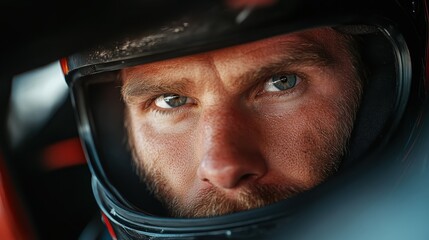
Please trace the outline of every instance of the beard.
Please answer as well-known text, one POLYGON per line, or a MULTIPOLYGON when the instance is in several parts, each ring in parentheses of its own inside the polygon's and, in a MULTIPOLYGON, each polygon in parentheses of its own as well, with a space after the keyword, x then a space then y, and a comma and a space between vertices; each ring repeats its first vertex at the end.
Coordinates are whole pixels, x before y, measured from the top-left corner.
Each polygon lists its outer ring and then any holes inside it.
POLYGON ((196 198, 186 202, 182 202, 172 194, 172 190, 168 185, 166 180, 163 175, 157 167, 149 167, 144 170, 140 168, 139 173, 145 183, 154 196, 156 196, 173 217, 182 217, 189 218, 218 216, 257 208, 265 206, 293 196, 298 193, 305 191, 303 187, 289 185, 250 185, 242 189, 235 195, 233 199, 229 197, 220 190, 213 186, 209 188, 201 190, 196 194, 196 198))
POLYGON ((218 216, 262 207, 290 197, 304 190, 288 186, 259 185, 255 185, 240 191, 234 199, 228 198, 224 193, 213 187, 205 191, 201 191, 195 201, 186 204, 182 208, 178 202, 170 206, 174 208, 169 210, 176 216, 185 217, 197 217, 218 216))

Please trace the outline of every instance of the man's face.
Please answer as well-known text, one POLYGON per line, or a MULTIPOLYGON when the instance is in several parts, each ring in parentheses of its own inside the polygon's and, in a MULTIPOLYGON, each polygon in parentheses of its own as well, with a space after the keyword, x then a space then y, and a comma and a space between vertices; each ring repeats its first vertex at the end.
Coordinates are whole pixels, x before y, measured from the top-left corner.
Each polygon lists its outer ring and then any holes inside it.
POLYGON ((154 193, 170 210, 172 215, 183 217, 198 217, 220 215, 263 206, 289 197, 318 185, 337 169, 349 138, 360 97, 360 83, 352 55, 349 50, 348 41, 340 34, 330 29, 316 29, 267 39, 215 51, 127 68, 122 71, 123 93, 127 108, 127 125, 130 145, 139 171, 154 193))

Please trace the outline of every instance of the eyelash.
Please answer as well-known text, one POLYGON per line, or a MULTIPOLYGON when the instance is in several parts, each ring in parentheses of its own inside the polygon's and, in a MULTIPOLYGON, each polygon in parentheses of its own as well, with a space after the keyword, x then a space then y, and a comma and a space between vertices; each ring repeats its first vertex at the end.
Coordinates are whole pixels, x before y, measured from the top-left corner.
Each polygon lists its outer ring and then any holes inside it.
POLYGON ((273 75, 266 77, 262 80, 257 83, 255 87, 254 94, 251 96, 257 99, 262 97, 266 95, 269 95, 269 97, 284 97, 285 95, 292 96, 300 90, 306 85, 307 81, 308 78, 306 74, 299 72, 285 72, 279 71, 276 75, 295 75, 300 78, 301 81, 294 87, 293 88, 282 91, 270 92, 265 91, 264 89, 264 85, 267 80, 268 79, 273 76, 273 75))
POLYGON ((143 107, 144 105, 143 110, 150 111, 156 114, 165 115, 178 114, 185 111, 185 107, 186 108, 190 107, 185 105, 184 106, 178 107, 177 108, 165 109, 157 107, 154 102, 155 102, 156 99, 165 94, 160 94, 152 97, 148 100, 144 102, 143 107))
POLYGON ((163 115, 171 115, 173 113, 177 113, 178 109, 171 110, 173 109, 167 110, 162 110, 158 108, 154 108, 150 110, 156 114, 163 115))

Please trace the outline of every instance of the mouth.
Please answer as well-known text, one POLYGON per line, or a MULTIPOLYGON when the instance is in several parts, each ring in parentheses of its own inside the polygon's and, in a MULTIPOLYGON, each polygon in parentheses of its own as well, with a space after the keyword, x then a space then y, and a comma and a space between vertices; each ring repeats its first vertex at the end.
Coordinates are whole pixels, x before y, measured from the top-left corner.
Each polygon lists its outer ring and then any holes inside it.
POLYGON ((183 217, 187 218, 220 216, 262 207, 266 206, 293 196, 304 190, 295 188, 295 187, 275 185, 253 185, 253 186, 245 188, 224 191, 213 187, 201 190, 195 195, 199 197, 180 203, 176 201, 169 205, 170 210, 172 215, 176 217, 183 217))

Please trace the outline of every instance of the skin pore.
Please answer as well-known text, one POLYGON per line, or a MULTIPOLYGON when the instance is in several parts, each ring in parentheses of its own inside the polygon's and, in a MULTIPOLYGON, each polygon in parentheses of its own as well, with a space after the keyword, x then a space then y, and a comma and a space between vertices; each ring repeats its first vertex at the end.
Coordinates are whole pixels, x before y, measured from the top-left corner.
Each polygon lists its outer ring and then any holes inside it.
POLYGON ((126 123, 130 145, 138 171, 153 192, 176 217, 203 217, 221 215, 263 206, 273 203, 309 189, 319 184, 336 171, 344 154, 353 126, 353 122, 360 102, 361 82, 357 69, 356 57, 352 50, 351 39, 329 28, 319 28, 270 38, 246 44, 209 52, 132 67, 122 70, 121 75, 123 83, 122 94, 126 104, 126 123))

